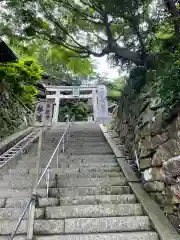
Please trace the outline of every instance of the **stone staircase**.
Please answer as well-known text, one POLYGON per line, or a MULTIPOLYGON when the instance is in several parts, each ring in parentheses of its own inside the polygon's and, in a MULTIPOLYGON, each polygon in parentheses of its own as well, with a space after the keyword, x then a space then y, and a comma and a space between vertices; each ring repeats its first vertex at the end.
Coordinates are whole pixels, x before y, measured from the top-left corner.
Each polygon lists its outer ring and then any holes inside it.
MULTIPOLYGON (((43 180, 38 191, 40 197, 36 204, 34 228, 34 239, 41 240, 57 240, 55 239, 70 240, 159 240, 158 235, 155 231, 151 222, 133 193, 111 149, 103 135, 98 125, 91 123, 72 123, 71 134, 65 154, 60 154, 60 162, 58 170, 56 167, 56 160, 53 161, 50 173, 50 181, 49 198, 46 197, 46 182, 43 180)), ((8 239, 14 228, 20 215, 23 211, 28 201, 28 197, 31 195, 36 168, 36 152, 37 144, 33 144, 28 154, 22 156, 8 171, 1 174, 0 187, 0 240, 8 239)), ((44 169, 65 127, 61 125, 56 125, 44 136, 41 159, 41 172, 44 169)), ((15 239, 26 239, 27 225, 27 213, 22 222, 18 231, 18 235, 15 239)))

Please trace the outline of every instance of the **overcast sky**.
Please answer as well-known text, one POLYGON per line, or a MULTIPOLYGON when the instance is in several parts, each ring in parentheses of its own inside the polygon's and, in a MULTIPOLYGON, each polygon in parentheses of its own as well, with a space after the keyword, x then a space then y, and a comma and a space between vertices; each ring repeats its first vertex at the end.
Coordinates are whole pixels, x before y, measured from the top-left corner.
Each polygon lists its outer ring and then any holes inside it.
POLYGON ((92 57, 92 58, 95 64, 96 70, 96 72, 100 74, 101 75, 105 76, 110 80, 111 80, 120 76, 119 72, 118 74, 118 69, 114 67, 110 66, 110 65, 107 60, 107 57, 105 56, 103 57, 98 58, 92 57))

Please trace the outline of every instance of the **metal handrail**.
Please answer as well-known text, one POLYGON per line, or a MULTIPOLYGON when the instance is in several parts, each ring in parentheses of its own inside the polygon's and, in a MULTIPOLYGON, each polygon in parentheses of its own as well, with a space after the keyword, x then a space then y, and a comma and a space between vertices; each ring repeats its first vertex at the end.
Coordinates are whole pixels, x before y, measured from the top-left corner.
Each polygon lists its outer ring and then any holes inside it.
MULTIPOLYGON (((35 141, 33 140, 39 136, 35 135, 34 138, 30 139, 30 141, 29 141, 23 146, 11 157, 9 157, 9 159, 3 163, 0 167, 0 169, 4 167, 8 162, 9 164, 9 160, 10 161, 15 157, 19 155, 22 151, 23 150, 33 141, 35 141)), ((14 148, 16 147, 34 134, 39 131, 39 128, 35 130, 25 137, 11 148, 7 151, 9 151, 13 148, 14 148)), ((0 158, 4 157, 2 156, 5 155, 6 151, 5 153, 0 156, 0 158)))
POLYGON ((25 208, 23 212, 19 218, 18 222, 9 240, 13 240, 16 235, 17 232, 25 214, 30 207, 34 200, 38 198, 37 192, 36 192, 42 180, 46 173, 47 173, 47 180, 48 178, 47 185, 47 196, 48 198, 49 182, 49 168, 54 157, 57 152, 57 168, 59 164, 59 148, 61 143, 63 143, 63 147, 62 149, 64 153, 64 139, 67 133, 67 143, 68 141, 68 135, 70 127, 72 120, 71 121, 67 120, 67 123, 68 125, 59 141, 46 167, 40 177, 38 181, 33 190, 32 195, 28 202, 28 203, 25 208))

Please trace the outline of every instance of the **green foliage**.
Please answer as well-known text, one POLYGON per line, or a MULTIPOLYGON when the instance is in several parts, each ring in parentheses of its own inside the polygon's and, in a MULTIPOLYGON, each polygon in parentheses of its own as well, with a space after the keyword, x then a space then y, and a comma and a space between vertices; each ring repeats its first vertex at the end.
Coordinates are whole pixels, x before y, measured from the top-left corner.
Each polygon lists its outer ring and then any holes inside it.
POLYGON ((172 24, 168 22, 163 22, 165 23, 160 24, 157 28, 155 35, 152 39, 150 45, 150 47, 151 51, 160 52, 167 50, 171 50, 171 48, 175 43, 176 39, 175 34, 175 30, 173 24, 172 24))
POLYGON ((80 101, 70 101, 68 102, 66 101, 62 103, 61 104, 59 111, 59 121, 65 121, 65 117, 67 114, 71 117, 74 116, 76 121, 80 121, 87 120, 87 118, 90 112, 90 109, 87 103, 80 101))
POLYGON ((90 59, 84 58, 80 58, 80 56, 76 53, 70 50, 64 48, 57 45, 55 45, 50 48, 47 54, 47 60, 49 60, 52 62, 50 63, 56 64, 58 63, 62 65, 67 66, 65 67, 75 75, 84 76, 85 76, 94 74, 93 69, 92 63, 91 63, 90 59))
POLYGON ((119 99, 122 93, 122 92, 124 85, 124 81, 123 79, 119 77, 120 78, 113 79, 110 83, 110 81, 104 84, 107 86, 108 94, 108 100, 117 102, 119 99))
POLYGON ((44 72, 48 73, 51 78, 56 77, 65 80, 77 76, 84 76, 82 77, 94 75, 93 66, 91 59, 84 59, 80 58, 78 54, 59 46, 54 44, 50 44, 46 41, 42 39, 39 39, 35 41, 15 41, 17 40, 11 41, 10 46, 15 53, 20 57, 24 58, 29 56, 38 64, 42 66, 44 72))
POLYGON ((166 107, 171 108, 175 107, 180 101, 180 47, 179 49, 174 52, 176 53, 171 53, 162 63, 162 67, 156 72, 155 83, 155 87, 156 91, 162 100, 163 103, 166 107))
POLYGON ((35 64, 33 60, 28 58, 29 59, 20 60, 14 63, 4 64, 0 64, 0 94, 2 95, 6 92, 11 95, 12 94, 16 95, 17 97, 21 99, 23 103, 29 107, 32 107, 32 105, 35 99, 34 97, 36 96, 37 92, 36 88, 34 86, 40 78, 41 73, 42 71, 40 66, 36 64, 35 64))
MULTIPOLYGON (((68 54, 79 56, 83 58, 88 58, 92 55, 99 57, 113 53, 119 57, 122 61, 130 61, 139 65, 143 65, 143 62, 139 53, 144 51, 147 43, 148 44, 150 37, 150 33, 149 24, 146 18, 148 15, 148 8, 152 2, 152 0, 136 0, 122 1, 114 0, 110 2, 103 0, 93 1, 95 0, 61 0, 63 1, 55 0, 52 1, 42 0, 31 1, 27 0, 18 1, 12 0, 5 0, 6 6, 11 10, 3 15, 3 19, 8 27, 12 25, 14 35, 25 38, 29 40, 42 38, 67 50, 68 54), (121 52, 121 42, 124 42, 124 47, 121 52), (143 24, 148 25, 145 28, 141 26, 143 24), (148 36, 148 40, 144 41, 148 36)), ((74 68, 74 63, 69 65, 76 72, 84 68, 74 68)), ((87 61, 82 61, 83 65, 87 66, 87 61)))

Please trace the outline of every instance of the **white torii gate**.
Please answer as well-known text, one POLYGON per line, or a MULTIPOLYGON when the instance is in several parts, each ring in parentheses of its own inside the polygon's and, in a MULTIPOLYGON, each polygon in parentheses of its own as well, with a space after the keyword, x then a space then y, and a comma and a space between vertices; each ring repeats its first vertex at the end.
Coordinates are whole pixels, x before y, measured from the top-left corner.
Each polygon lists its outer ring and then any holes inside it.
POLYGON ((94 121, 103 122, 107 120, 109 120, 108 111, 108 105, 106 97, 107 97, 107 90, 105 86, 104 85, 100 85, 96 86, 96 85, 92 86, 88 85, 76 86, 63 86, 47 85, 43 85, 46 89, 47 93, 46 98, 49 99, 54 99, 55 101, 54 112, 52 122, 54 124, 58 122, 58 118, 60 101, 62 99, 92 99, 93 111, 94 117, 94 121), (67 93, 68 91, 68 95, 66 94, 67 95, 63 94, 66 92, 67 93), (89 92, 88 94, 85 92, 89 92))

